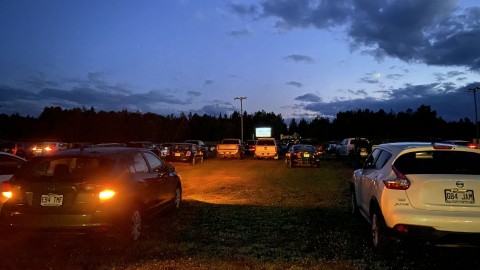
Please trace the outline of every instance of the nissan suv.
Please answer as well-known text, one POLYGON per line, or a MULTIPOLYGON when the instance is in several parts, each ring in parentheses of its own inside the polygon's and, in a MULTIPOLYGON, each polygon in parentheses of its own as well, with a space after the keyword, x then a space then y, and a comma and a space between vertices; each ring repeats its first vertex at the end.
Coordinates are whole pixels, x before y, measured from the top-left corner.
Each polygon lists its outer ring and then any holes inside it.
POLYGON ((378 249, 396 242, 391 240, 409 240, 437 245, 447 244, 474 245, 480 244, 480 150, 449 144, 443 144, 412 142, 382 144, 378 145, 368 157, 362 168, 354 171, 350 184, 352 208, 352 212, 361 215, 370 223, 372 245, 378 249))

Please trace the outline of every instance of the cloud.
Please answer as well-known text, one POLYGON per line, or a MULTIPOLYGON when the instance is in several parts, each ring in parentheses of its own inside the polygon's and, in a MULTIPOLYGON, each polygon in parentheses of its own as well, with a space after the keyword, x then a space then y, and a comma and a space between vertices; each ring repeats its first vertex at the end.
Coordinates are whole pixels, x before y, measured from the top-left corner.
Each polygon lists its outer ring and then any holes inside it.
POLYGON ((309 93, 301 96, 296 97, 295 100, 309 102, 320 102, 323 100, 320 97, 314 94, 309 93))
MULTIPOLYGON (((464 87, 455 88, 449 83, 445 84, 437 83, 432 84, 418 85, 406 85, 401 88, 391 90, 385 93, 384 98, 364 97, 360 98, 336 100, 329 102, 318 101, 305 104, 300 104, 304 111, 310 112, 314 112, 320 115, 334 118, 339 111, 348 111, 360 109, 368 109, 373 111, 377 111, 381 109, 387 112, 393 111, 395 113, 405 111, 408 109, 415 109, 422 105, 429 105, 440 116, 447 121, 457 121, 465 116, 465 111, 471 109, 471 115, 470 119, 474 119, 474 104, 472 96, 467 90, 475 85, 471 85, 464 87)), ((296 100, 304 101, 305 97, 314 94, 308 94, 296 98, 296 100)), ((356 93, 364 92, 360 90, 356 93)))
POLYGON ((294 86, 298 88, 300 88, 304 85, 302 83, 294 81, 290 81, 285 84, 289 85, 294 86))
POLYGON ((203 85, 206 86, 206 85, 210 85, 214 83, 214 80, 205 80, 203 85))
POLYGON ((229 35, 236 37, 247 36, 252 34, 252 32, 248 29, 242 29, 240 30, 233 30, 227 33, 229 35))
POLYGON ((192 96, 197 97, 202 95, 202 94, 201 92, 193 91, 189 91, 186 93, 190 96, 192 96))
POLYGON ((304 55, 294 54, 292 55, 291 55, 284 57, 285 59, 296 62, 303 62, 308 63, 310 64, 315 62, 314 58, 304 55))
POLYGON ((287 30, 296 28, 341 29, 345 30, 349 38, 352 49, 361 51, 370 55, 379 60, 389 57, 397 58, 407 62, 418 62, 430 65, 445 66, 463 66, 476 71, 480 71, 480 47, 477 42, 480 38, 480 8, 476 7, 460 9, 457 0, 425 0, 419 1, 411 0, 374 1, 354 0, 319 1, 301 0, 293 1, 285 0, 267 0, 261 3, 261 8, 236 10, 237 13, 248 14, 250 9, 263 12, 261 17, 266 18, 272 17, 277 19, 276 26, 287 30))

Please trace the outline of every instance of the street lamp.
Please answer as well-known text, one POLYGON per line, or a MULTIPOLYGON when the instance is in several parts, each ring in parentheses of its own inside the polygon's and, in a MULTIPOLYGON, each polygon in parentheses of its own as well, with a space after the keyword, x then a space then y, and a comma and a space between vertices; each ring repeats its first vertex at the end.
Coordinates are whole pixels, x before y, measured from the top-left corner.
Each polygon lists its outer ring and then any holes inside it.
POLYGON ((244 140, 243 139, 243 100, 248 98, 246 97, 241 96, 239 97, 235 97, 234 100, 240 100, 241 110, 241 138, 242 144, 244 140))
POLYGON ((467 91, 472 92, 473 92, 474 97, 475 115, 476 133, 476 142, 477 148, 480 144, 479 137, 479 129, 477 115, 477 110, 476 97, 476 93, 480 88, 480 87, 473 87, 475 88, 471 88, 467 91))

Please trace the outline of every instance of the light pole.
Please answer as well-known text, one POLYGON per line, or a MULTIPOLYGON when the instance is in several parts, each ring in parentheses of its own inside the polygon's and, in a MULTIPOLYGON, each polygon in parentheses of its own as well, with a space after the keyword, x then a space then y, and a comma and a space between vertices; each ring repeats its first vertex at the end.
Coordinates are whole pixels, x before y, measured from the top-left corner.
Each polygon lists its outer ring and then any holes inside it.
POLYGON ((241 96, 239 97, 235 97, 234 100, 240 100, 241 110, 241 138, 242 144, 244 140, 243 139, 243 100, 247 98, 248 97, 241 96))
POLYGON ((478 89, 479 91, 480 87, 473 87, 475 88, 471 88, 467 91, 472 92, 473 92, 474 97, 475 115, 476 133, 476 142, 477 148, 480 144, 479 137, 479 129, 477 115, 477 111, 476 94, 476 93, 478 89))

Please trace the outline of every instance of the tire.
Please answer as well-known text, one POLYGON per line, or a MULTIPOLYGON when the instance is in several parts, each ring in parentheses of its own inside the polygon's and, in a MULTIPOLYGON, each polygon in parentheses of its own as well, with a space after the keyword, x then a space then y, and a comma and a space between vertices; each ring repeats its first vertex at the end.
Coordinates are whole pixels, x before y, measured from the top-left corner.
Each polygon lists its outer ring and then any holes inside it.
POLYGON ((127 246, 132 244, 138 240, 141 236, 142 228, 142 215, 141 210, 137 207, 133 207, 128 213, 128 214, 125 218, 124 222, 121 224, 119 233, 118 238, 119 241, 122 246, 127 246))
POLYGON ((372 244, 375 249, 380 251, 381 250, 387 248, 391 245, 391 241, 388 237, 386 231, 386 225, 384 219, 382 215, 378 209, 376 209, 372 211, 371 216, 371 238, 372 244))
POLYGON ((174 211, 178 211, 181 206, 182 198, 182 190, 181 185, 177 185, 177 187, 175 191, 175 196, 173 202, 173 207, 172 207, 174 211))

